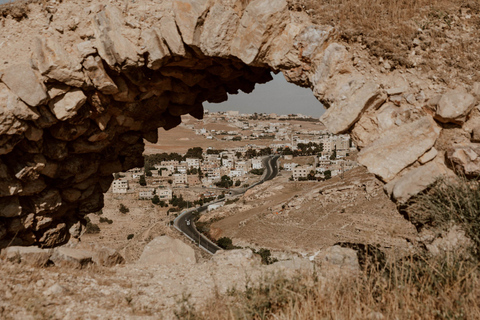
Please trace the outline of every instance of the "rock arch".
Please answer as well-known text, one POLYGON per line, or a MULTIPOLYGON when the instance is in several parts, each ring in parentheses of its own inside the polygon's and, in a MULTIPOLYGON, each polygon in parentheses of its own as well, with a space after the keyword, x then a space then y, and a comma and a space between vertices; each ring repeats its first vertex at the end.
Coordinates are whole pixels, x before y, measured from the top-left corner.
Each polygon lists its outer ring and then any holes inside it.
MULTIPOLYGON (((25 245, 55 246, 81 234, 83 215, 103 208, 103 194, 110 186, 114 173, 143 165, 143 139, 156 142, 159 126, 169 130, 181 123, 181 115, 188 114, 202 119, 204 101, 221 102, 239 91, 251 92, 256 84, 271 81, 271 72, 282 72, 290 82, 312 89, 316 97, 329 108, 322 120, 333 133, 353 131, 353 137, 363 149, 358 159, 388 185, 386 189, 399 200, 411 195, 412 178, 417 192, 437 174, 449 172, 433 147, 442 129, 427 111, 415 103, 407 107, 395 106, 388 98, 397 94, 355 68, 353 53, 337 42, 335 29, 329 26, 313 25, 304 13, 290 10, 287 0, 232 0, 112 1, 107 5, 93 4, 85 0, 74 4, 65 2, 45 6, 30 4, 30 18, 18 22, 7 18, 3 23, 28 27, 29 34, 0 49, 0 56, 12 58, 0 70, 0 247, 12 242, 25 245)), ((464 100, 464 114, 455 116, 455 121, 463 122, 477 100, 469 94, 464 100)))

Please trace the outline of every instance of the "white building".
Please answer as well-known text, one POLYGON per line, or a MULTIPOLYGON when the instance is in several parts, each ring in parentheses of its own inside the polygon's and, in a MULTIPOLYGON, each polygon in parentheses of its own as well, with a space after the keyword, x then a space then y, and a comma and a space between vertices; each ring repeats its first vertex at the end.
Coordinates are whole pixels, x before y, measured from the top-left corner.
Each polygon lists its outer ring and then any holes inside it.
POLYGON ((187 174, 181 173, 177 173, 179 174, 173 174, 173 181, 174 185, 185 184, 187 184, 187 174))
POLYGON ((154 188, 150 188, 148 189, 144 189, 140 191, 139 192, 139 199, 149 199, 149 200, 153 198, 155 194, 155 190, 154 188))
POLYGON ((224 202, 218 202, 220 203, 215 203, 210 205, 207 207, 207 211, 211 211, 219 208, 224 206, 224 202))
POLYGON ((163 186, 162 186, 157 189, 157 194, 160 200, 171 200, 173 195, 173 193, 171 189, 167 187, 163 186))
POLYGON ((297 166, 297 167, 293 169, 293 178, 294 180, 298 180, 300 178, 307 178, 308 175, 312 169, 312 167, 310 166, 297 166))
POLYGON ((119 180, 114 180, 112 184, 112 192, 115 193, 125 194, 129 188, 128 180, 124 179, 117 179, 119 180))
POLYGON ((252 160, 252 169, 261 169, 262 167, 262 159, 260 158, 255 158, 253 159, 252 160))
POLYGON ((283 167, 285 171, 292 171, 299 165, 296 163, 286 163, 282 165, 284 166, 283 167))
POLYGON ((198 169, 200 166, 200 159, 196 158, 187 158, 186 161, 187 165, 189 169, 194 168, 198 169))

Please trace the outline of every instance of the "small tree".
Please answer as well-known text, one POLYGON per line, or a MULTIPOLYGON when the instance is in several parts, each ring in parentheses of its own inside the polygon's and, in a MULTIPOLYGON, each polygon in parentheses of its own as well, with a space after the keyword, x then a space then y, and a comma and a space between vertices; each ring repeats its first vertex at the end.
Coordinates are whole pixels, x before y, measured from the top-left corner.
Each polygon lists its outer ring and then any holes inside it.
POLYGON ((239 180, 238 179, 235 183, 236 188, 237 187, 241 185, 241 181, 239 180))
POLYGON ((123 214, 125 214, 129 212, 129 208, 124 205, 125 204, 120 204, 119 211, 123 214))
POLYGON ((221 248, 227 250, 233 249, 233 246, 232 239, 231 239, 227 237, 222 237, 217 240, 217 245, 221 248))
POLYGON ((145 175, 141 175, 139 180, 139 184, 142 186, 146 186, 147 184, 145 177, 145 175))
POLYGON ((154 195, 152 199, 152 203, 156 205, 159 205, 160 204, 160 200, 158 196, 159 195, 154 195))

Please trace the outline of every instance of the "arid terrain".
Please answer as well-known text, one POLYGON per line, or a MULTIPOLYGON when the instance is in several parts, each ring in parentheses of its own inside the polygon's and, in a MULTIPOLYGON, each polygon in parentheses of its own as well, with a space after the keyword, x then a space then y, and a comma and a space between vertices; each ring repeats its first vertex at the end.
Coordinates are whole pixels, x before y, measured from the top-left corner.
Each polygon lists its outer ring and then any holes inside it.
POLYGON ((78 1, 28 0, 0 6, 0 286, 0 319, 309 319, 480 319, 480 41, 480 3, 475 0, 346 0, 158 1, 142 0, 78 1), (245 117, 205 112, 202 102, 220 102, 239 91, 251 92, 257 84, 269 81, 272 73, 282 73, 289 82, 310 88, 327 109, 321 123, 315 119, 292 120, 275 114, 245 117), (199 215, 196 227, 225 248, 212 256, 172 226, 173 218, 204 196, 228 198, 224 206, 199 215), (262 178, 253 168, 266 154, 247 157, 247 149, 263 150, 280 155, 280 175, 235 197, 228 194, 262 178), (187 164, 186 150, 199 147, 214 159, 204 166, 217 166, 208 178, 187 164), (187 206, 154 203, 153 194, 164 188, 185 199, 187 206), (164 153, 176 159, 172 169, 148 167, 144 157, 164 153), (237 160, 250 169, 234 175, 225 188, 216 187, 237 160), (309 168, 301 179, 282 166, 294 163, 309 168), (181 175, 209 179, 215 174, 216 180, 187 183, 173 181, 181 175), (112 181, 126 183, 126 194, 113 193, 112 181), (322 136, 322 152, 306 144, 322 136), (155 185, 150 198, 142 201, 139 193, 155 185), (355 163, 344 173, 347 160, 355 163), (292 154, 283 154, 291 143, 292 154))

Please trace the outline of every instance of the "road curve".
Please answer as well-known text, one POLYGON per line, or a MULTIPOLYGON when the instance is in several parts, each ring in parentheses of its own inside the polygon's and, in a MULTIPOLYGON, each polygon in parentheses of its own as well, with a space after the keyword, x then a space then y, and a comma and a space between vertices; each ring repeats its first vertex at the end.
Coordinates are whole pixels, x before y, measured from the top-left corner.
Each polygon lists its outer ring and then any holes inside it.
MULTIPOLYGON (((212 204, 225 201, 225 198, 220 200, 216 200, 197 208, 188 209, 182 212, 174 221, 174 227, 181 232, 191 240, 197 243, 201 248, 209 253, 213 254, 221 248, 211 241, 198 231, 195 227, 193 216, 195 213, 207 210, 208 206, 212 204)), ((231 191, 231 196, 237 196, 245 193, 249 189, 254 187, 266 181, 271 180, 278 174, 278 159, 280 156, 276 155, 274 156, 269 156, 264 158, 262 162, 264 169, 264 173, 260 181, 247 188, 241 189, 235 189, 231 191)))

